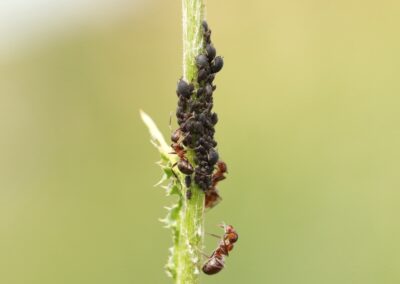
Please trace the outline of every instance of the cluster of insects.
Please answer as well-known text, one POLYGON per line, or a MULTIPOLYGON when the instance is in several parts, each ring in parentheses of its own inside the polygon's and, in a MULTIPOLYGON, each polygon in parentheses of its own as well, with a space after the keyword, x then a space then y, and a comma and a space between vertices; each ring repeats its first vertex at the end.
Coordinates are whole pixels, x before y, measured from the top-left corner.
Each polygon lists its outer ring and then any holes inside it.
POLYGON ((202 266, 202 270, 205 274, 212 275, 217 273, 221 271, 224 267, 225 261, 225 256, 229 256, 229 252, 233 250, 234 244, 238 239, 238 235, 232 225, 221 225, 225 232, 219 243, 217 248, 213 252, 212 254, 202 266))
MULTIPOLYGON (((226 164, 219 160, 219 155, 216 149, 217 143, 214 138, 215 128, 214 128, 218 121, 218 117, 216 113, 212 112, 213 104, 213 93, 217 87, 213 84, 215 76, 223 67, 223 60, 221 56, 216 56, 216 50, 211 41, 211 31, 204 20, 202 26, 203 30, 204 54, 199 54, 196 58, 196 65, 198 69, 198 73, 196 85, 196 90, 193 83, 188 83, 182 79, 177 84, 178 105, 176 113, 179 128, 174 131, 171 136, 173 153, 178 155, 179 159, 175 165, 185 176, 185 185, 189 189, 192 182, 192 176, 194 181, 206 194, 206 207, 210 208, 216 205, 220 199, 215 186, 220 179, 220 172, 218 163, 226 164), (194 167, 187 158, 186 153, 186 147, 191 149, 195 152, 194 162, 196 166, 194 167)), ((186 197, 191 198, 191 193, 188 189, 186 197)))
MULTIPOLYGON (((184 183, 186 187, 186 198, 190 199, 192 194, 190 188, 193 180, 205 193, 205 208, 211 208, 218 204, 221 200, 217 187, 218 183, 226 178, 227 168, 226 163, 219 159, 219 155, 216 149, 217 143, 214 138, 215 130, 215 126, 218 121, 218 117, 216 113, 212 111, 213 105, 213 93, 217 87, 213 84, 216 74, 223 68, 223 60, 221 56, 217 56, 216 50, 211 41, 211 31, 208 26, 207 22, 203 21, 202 25, 203 31, 204 53, 200 54, 195 58, 198 71, 196 82, 188 82, 180 78, 177 87, 178 104, 176 115, 179 126, 171 135, 173 154, 177 155, 179 159, 172 167, 177 166, 180 172, 185 175, 184 183), (187 148, 194 152, 193 165, 187 156, 187 148)), ((224 230, 224 234, 221 239, 218 246, 204 264, 201 270, 206 274, 212 275, 217 273, 222 270, 224 266, 225 258, 233 248, 233 244, 238 240, 238 235, 235 230, 231 225, 221 225, 224 230)))

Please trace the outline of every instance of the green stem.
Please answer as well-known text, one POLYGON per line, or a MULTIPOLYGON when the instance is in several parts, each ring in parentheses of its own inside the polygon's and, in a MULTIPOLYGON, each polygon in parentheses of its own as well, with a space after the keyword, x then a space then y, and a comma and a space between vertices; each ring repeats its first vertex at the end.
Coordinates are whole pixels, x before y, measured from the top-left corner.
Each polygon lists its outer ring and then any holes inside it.
MULTIPOLYGON (((204 234, 204 192, 193 182, 190 189, 186 188, 184 190, 181 211, 178 218, 177 223, 179 235, 175 248, 176 274, 176 284, 194 284, 199 283, 199 276, 201 268, 201 264, 204 234), (192 194, 190 199, 185 198, 186 190, 191 190, 192 194)), ((203 51, 202 22, 204 18, 204 5, 202 0, 182 0, 183 24, 183 73, 184 79, 188 82, 196 82, 197 74, 197 68, 195 64, 195 57, 203 51)), ((190 162, 194 165, 193 159, 194 155, 194 151, 188 151, 187 156, 190 162)))
POLYGON ((200 54, 203 50, 202 22, 204 18, 204 7, 203 0, 182 0, 182 6, 183 38, 183 75, 185 80, 189 82, 194 81, 196 77, 197 73, 197 68, 195 64, 195 57, 200 54))

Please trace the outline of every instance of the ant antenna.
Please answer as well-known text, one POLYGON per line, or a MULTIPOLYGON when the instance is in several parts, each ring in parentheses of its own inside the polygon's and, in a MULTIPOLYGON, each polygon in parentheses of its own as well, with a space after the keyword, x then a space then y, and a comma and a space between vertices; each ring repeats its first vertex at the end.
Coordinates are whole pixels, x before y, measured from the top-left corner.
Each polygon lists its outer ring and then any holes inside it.
POLYGON ((172 123, 172 111, 170 111, 169 120, 169 126, 170 132, 172 135, 172 125, 171 127, 172 123))
POLYGON ((223 220, 222 223, 217 225, 219 227, 223 228, 225 231, 226 226, 227 226, 225 222, 223 220))

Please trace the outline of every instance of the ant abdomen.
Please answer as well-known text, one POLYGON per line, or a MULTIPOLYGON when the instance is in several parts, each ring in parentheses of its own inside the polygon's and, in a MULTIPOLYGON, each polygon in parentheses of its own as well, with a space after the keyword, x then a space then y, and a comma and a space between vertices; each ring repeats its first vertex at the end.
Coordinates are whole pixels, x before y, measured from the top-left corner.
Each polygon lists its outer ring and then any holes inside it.
POLYGON ((194 172, 193 166, 188 162, 190 161, 184 160, 183 159, 178 161, 177 166, 178 168, 183 174, 190 175, 194 172))
POLYGON ((221 258, 213 257, 212 257, 203 265, 202 270, 205 274, 209 275, 213 275, 221 271, 224 267, 224 259, 222 255, 221 258))

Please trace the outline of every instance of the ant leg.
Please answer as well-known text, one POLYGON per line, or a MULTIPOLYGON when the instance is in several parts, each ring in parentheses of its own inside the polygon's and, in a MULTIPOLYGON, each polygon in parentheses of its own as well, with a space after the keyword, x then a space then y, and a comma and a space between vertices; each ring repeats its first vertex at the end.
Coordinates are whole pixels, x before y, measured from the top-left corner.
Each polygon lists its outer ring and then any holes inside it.
POLYGON ((171 169, 172 173, 175 177, 176 179, 180 181, 179 177, 178 176, 172 168, 171 169))
POLYGON ((221 236, 215 234, 209 233, 207 233, 207 234, 216 238, 221 239, 221 236))
POLYGON ((177 167, 177 163, 179 162, 174 163, 171 167, 171 171, 172 173, 179 182, 181 185, 182 187, 183 185, 180 179, 173 169, 176 165, 177 167))
MULTIPOLYGON (((191 133, 184 133, 186 134, 182 135, 181 136, 177 142, 179 144, 191 133)), ((186 153, 186 150, 183 150, 184 153, 186 153)))
POLYGON ((205 258, 208 259, 212 257, 210 256, 209 256, 206 254, 202 252, 201 251, 201 255, 205 258))
POLYGON ((213 256, 212 255, 210 256, 205 253, 201 250, 197 248, 197 250, 202 256, 203 257, 207 259, 209 259, 213 256))
POLYGON ((169 120, 169 127, 171 134, 172 132, 172 125, 171 127, 172 123, 172 111, 170 111, 169 120))

